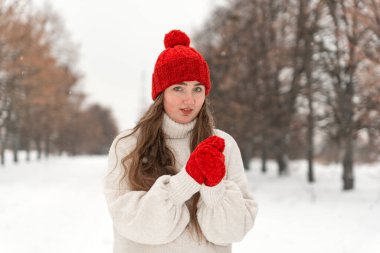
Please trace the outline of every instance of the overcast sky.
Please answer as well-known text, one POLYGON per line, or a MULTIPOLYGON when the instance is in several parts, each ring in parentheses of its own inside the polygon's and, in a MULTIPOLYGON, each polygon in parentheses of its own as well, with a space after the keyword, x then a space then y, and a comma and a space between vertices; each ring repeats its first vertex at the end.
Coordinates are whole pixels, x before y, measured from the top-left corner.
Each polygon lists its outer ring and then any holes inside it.
POLYGON ((143 107, 151 103, 151 76, 155 62, 159 54, 164 48, 163 41, 165 33, 173 29, 180 29, 186 32, 190 37, 195 30, 201 26, 211 13, 215 6, 225 2, 221 0, 194 0, 188 1, 170 0, 60 0, 33 0, 38 6, 48 2, 53 8, 63 18, 73 41, 80 45, 79 51, 80 55, 78 67, 85 76, 82 83, 83 90, 89 95, 89 101, 95 101, 112 109, 121 130, 133 127, 143 107))

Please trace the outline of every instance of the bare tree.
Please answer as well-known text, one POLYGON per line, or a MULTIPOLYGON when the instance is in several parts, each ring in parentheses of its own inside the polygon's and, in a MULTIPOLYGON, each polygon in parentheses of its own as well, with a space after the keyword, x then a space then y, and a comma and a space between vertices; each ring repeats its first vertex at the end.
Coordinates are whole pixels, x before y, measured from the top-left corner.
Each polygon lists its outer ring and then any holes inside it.
POLYGON ((231 6, 218 8, 214 15, 206 25, 204 31, 200 32, 197 40, 211 66, 212 79, 216 90, 212 95, 216 110, 216 117, 220 126, 235 134, 243 149, 243 158, 247 167, 256 147, 262 158, 262 170, 266 171, 266 159, 271 156, 277 160, 280 175, 286 174, 287 170, 288 152, 291 135, 291 127, 293 119, 297 113, 297 99, 300 95, 304 85, 303 78, 308 70, 311 83, 312 67, 311 60, 313 53, 312 45, 320 8, 304 1, 275 1, 241 0, 231 2, 231 6), (228 101, 228 107, 226 111, 226 101, 228 101))
MULTIPOLYGON (((37 149, 39 159, 44 152, 46 158, 55 151, 61 153, 69 150, 63 150, 70 147, 61 144, 68 127, 75 119, 70 118, 76 115, 83 116, 81 128, 75 129, 79 133, 83 132, 90 133, 85 127, 85 118, 92 125, 99 125, 98 129, 106 131, 107 138, 115 132, 116 126, 112 118, 111 112, 100 106, 96 107, 90 112, 80 106, 86 96, 75 88, 82 75, 76 70, 76 62, 77 58, 76 47, 69 39, 61 20, 49 7, 41 10, 36 10, 26 1, 15 1, 13 5, 4 5, 0 2, 0 66, 0 151, 2 164, 4 164, 4 148, 13 148, 14 162, 18 162, 18 151, 24 148, 27 152, 27 159, 29 160, 29 149, 37 149)), ((96 152, 93 150, 104 150, 105 138, 102 131, 101 134, 94 134, 81 140, 94 144, 91 150, 85 145, 76 145, 89 152, 96 152)), ((85 151, 78 150, 77 154, 85 151)))
MULTIPOLYGON (((323 22, 320 37, 323 38, 319 42, 321 63, 325 72, 329 78, 329 82, 332 85, 327 94, 329 107, 332 115, 330 125, 331 134, 339 143, 343 153, 342 157, 343 173, 343 190, 349 190, 354 188, 354 159, 355 145, 358 131, 363 127, 364 119, 370 108, 363 102, 369 99, 362 85, 366 86, 361 70, 366 68, 370 65, 377 64, 376 61, 368 61, 370 53, 377 46, 368 44, 370 40, 375 39, 379 44, 379 39, 375 34, 362 19, 364 13, 369 12, 376 16, 380 8, 372 8, 369 1, 353 0, 350 1, 324 1, 326 6, 326 16, 323 22)), ((373 4, 378 1, 372 1, 373 4)))

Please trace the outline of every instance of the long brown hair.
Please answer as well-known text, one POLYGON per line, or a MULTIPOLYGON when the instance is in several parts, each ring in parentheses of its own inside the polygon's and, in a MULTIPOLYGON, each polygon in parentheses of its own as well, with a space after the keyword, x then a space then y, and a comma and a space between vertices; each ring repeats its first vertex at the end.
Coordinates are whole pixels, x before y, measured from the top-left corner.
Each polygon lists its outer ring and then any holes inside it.
MULTIPOLYGON (((178 172, 175 166, 175 158, 172 152, 168 147, 165 141, 165 136, 161 127, 162 126, 164 110, 163 103, 163 94, 160 94, 139 121, 130 134, 122 138, 126 138, 137 133, 137 141, 134 150, 121 159, 124 171, 121 181, 126 180, 131 189, 137 191, 148 191, 159 176, 166 175, 174 175, 178 172)), ((200 142, 213 134, 214 122, 210 109, 209 103, 206 97, 204 104, 198 114, 196 122, 191 134, 190 149, 192 152, 200 142)), ((192 229, 200 240, 203 236, 196 216, 197 210, 197 204, 200 197, 199 192, 192 196, 189 202, 190 222, 192 229)))

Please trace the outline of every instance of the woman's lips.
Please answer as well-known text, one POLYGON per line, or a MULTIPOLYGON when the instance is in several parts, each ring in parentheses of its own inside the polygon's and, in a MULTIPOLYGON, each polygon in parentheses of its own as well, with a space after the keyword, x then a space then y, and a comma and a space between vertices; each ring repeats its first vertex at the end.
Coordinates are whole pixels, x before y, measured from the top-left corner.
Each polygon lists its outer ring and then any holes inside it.
POLYGON ((190 115, 192 113, 193 109, 180 109, 184 115, 190 115))

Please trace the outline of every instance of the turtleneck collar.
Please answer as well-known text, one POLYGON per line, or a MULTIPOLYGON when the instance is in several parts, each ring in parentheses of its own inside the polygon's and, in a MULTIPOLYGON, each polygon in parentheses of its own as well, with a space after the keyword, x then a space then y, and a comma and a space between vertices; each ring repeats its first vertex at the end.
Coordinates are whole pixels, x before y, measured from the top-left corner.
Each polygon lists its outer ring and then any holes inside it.
POLYGON ((177 139, 184 138, 190 135, 191 131, 194 127, 196 122, 196 119, 188 123, 184 124, 178 123, 173 120, 165 113, 164 112, 162 127, 163 131, 167 136, 168 138, 173 139, 177 139))

